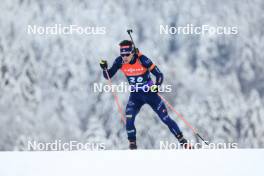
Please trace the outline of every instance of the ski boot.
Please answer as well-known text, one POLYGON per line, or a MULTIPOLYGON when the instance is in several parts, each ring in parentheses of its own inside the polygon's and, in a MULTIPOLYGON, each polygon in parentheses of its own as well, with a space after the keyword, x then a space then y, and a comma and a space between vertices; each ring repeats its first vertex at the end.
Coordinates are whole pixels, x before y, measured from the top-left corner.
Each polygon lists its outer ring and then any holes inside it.
POLYGON ((136 150, 137 148, 136 141, 134 140, 130 140, 129 143, 129 149, 132 150, 136 150))
POLYGON ((181 145, 184 149, 194 149, 192 145, 188 143, 188 141, 183 137, 182 133, 180 133, 176 135, 176 137, 181 145))

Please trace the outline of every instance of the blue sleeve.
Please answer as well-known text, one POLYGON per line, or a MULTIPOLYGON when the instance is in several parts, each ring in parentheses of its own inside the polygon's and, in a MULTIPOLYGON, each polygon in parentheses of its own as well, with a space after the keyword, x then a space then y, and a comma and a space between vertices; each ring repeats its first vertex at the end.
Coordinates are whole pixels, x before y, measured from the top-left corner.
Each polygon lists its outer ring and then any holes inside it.
MULTIPOLYGON (((116 58, 111 68, 109 69, 107 69, 107 71, 109 75, 109 76, 111 79, 120 68, 121 68, 122 64, 122 60, 121 56, 120 56, 116 58)), ((108 79, 106 71, 104 69, 103 74, 104 78, 107 79, 108 79)))
POLYGON ((143 66, 149 69, 153 64, 153 63, 149 58, 144 55, 141 55, 140 57, 140 61, 143 66))
POLYGON ((163 75, 156 65, 148 58, 144 55, 143 54, 140 58, 140 60, 143 66, 147 68, 156 78, 156 83, 154 84, 158 85, 161 85, 163 81, 163 75))
POLYGON ((154 84, 158 85, 161 85, 163 81, 163 75, 160 70, 159 70, 157 66, 155 66, 151 72, 154 76, 155 74, 156 79, 156 83, 154 84))

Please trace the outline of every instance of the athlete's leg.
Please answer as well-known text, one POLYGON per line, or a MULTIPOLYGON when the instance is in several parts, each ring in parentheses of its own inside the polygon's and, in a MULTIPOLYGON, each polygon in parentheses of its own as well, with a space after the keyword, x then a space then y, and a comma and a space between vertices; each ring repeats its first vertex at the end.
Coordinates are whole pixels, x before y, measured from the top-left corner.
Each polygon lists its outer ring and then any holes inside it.
POLYGON ((182 133, 177 124, 174 120, 169 117, 166 107, 164 103, 161 99, 157 94, 158 93, 149 92, 147 98, 147 102, 158 115, 161 120, 167 125, 170 130, 178 140, 183 147, 191 150, 192 146, 188 144, 188 141, 184 138, 182 133))
POLYGON ((128 139, 132 145, 135 144, 134 146, 135 148, 133 148, 133 145, 131 149, 136 149, 136 130, 134 123, 135 122, 135 118, 143 104, 144 104, 143 101, 140 100, 140 96, 136 93, 131 93, 129 99, 129 100, 126 107, 126 127, 128 139))
POLYGON ((172 119, 170 117, 168 114, 166 107, 164 103, 161 99, 157 94, 157 93, 150 92, 148 93, 147 102, 157 114, 162 121, 162 122, 166 124, 171 132, 178 138, 180 136, 182 136, 182 134, 176 122, 172 119))

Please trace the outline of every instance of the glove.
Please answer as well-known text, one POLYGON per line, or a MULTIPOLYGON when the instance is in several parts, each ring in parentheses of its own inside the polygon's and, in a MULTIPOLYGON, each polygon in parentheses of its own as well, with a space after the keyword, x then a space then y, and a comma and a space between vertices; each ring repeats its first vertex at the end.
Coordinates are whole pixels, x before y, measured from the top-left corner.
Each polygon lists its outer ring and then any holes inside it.
POLYGON ((104 70, 108 68, 108 65, 106 60, 101 60, 100 63, 100 67, 104 70))
POLYGON ((150 91, 153 92, 158 92, 158 86, 157 85, 153 85, 150 87, 150 91))

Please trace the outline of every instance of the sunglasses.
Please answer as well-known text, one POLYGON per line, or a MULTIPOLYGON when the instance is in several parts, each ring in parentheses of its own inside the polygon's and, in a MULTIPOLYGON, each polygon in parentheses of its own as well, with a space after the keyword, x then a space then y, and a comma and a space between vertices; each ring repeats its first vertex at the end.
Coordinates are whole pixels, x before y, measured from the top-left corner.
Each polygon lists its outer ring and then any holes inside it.
POLYGON ((127 53, 129 54, 121 54, 121 57, 127 57, 131 55, 131 53, 127 53))

